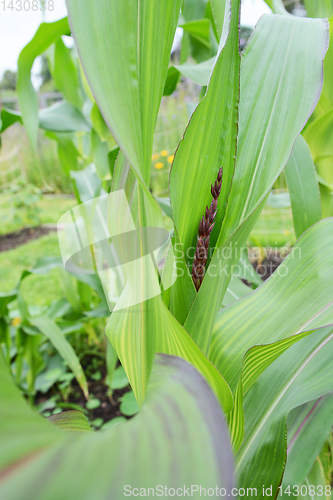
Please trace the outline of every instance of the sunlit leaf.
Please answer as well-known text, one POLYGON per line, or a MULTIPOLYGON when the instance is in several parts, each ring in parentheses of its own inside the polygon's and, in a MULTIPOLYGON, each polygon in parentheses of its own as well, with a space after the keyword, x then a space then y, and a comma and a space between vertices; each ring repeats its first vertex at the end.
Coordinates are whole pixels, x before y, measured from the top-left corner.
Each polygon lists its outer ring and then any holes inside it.
MULTIPOLYGON (((223 414, 210 388, 194 368, 180 358, 158 355, 151 374, 146 401, 139 414, 127 422, 121 422, 101 432, 69 432, 61 430, 30 409, 24 401, 9 374, 0 352, 0 374, 2 382, 0 386, 0 441, 1 445, 0 468, 0 495, 2 499, 20 500, 38 500, 53 499, 71 500, 78 498, 84 500, 112 498, 117 499, 124 495, 126 485, 139 488, 155 488, 159 485, 183 489, 198 484, 205 488, 225 488, 227 493, 234 487, 233 460, 230 448, 228 433, 223 414)), ((57 420, 66 418, 70 412, 57 416, 57 420)))

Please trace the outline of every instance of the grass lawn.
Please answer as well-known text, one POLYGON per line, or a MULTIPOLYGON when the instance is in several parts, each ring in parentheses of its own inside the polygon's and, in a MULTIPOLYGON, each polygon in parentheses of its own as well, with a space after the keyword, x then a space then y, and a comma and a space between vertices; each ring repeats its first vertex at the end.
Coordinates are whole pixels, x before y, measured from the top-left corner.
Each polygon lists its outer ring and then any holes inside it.
POLYGON ((266 206, 255 225, 249 238, 251 246, 258 246, 276 248, 287 247, 291 247, 296 241, 293 224, 291 209, 285 209, 271 208, 266 206))
POLYGON ((69 198, 53 196, 43 196, 36 204, 36 210, 34 210, 36 220, 30 219, 28 209, 24 206, 18 208, 13 206, 17 201, 22 194, 23 193, 17 194, 7 195, 1 195, 0 200, 0 234, 4 234, 16 231, 27 226, 34 226, 44 224, 57 223, 59 219, 66 211, 75 206, 77 202, 75 198, 69 198))
MULTIPOLYGON (((53 256, 59 256, 60 253, 57 234, 53 233, 35 240, 14 249, 6 252, 0 253, 0 292, 9 292, 17 283, 23 270, 31 268, 40 257, 53 256)), ((58 276, 58 271, 56 268, 45 275, 32 275, 25 278, 22 284, 21 290, 24 297, 27 302, 32 305, 41 305, 46 304, 62 295, 61 285, 58 276)))

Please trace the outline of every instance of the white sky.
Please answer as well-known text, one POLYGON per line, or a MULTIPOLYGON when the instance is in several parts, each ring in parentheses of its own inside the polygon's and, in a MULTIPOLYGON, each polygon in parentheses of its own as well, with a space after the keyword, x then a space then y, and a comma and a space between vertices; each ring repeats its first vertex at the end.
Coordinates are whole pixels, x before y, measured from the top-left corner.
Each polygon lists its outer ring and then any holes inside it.
MULTIPOLYGON (((0 59, 0 78, 2 78, 3 72, 7 69, 15 71, 17 68, 17 61, 19 54, 22 49, 33 37, 41 21, 50 22, 60 19, 66 15, 66 11, 65 0, 54 0, 54 11, 45 10, 45 15, 43 20, 43 13, 39 11, 33 12, 31 10, 27 12, 23 10, 19 12, 13 11, 7 8, 3 11, 3 1, 0 2, 0 44, 1 48, 0 59)), ((242 13, 241 20, 243 25, 253 27, 256 23, 261 15, 270 10, 263 0, 243 0, 242 5, 242 13)), ((39 72, 38 63, 33 68, 33 72, 39 72)), ((32 0, 27 0, 25 6, 32 5, 32 0)), ((13 0, 14 5, 20 5, 18 0, 13 0)), ((5 0, 6 7, 10 4, 10 0, 5 0)), ((102 0, 91 0, 94 1, 104 1, 102 0)), ((22 0, 22 5, 24 5, 24 0, 22 0)))

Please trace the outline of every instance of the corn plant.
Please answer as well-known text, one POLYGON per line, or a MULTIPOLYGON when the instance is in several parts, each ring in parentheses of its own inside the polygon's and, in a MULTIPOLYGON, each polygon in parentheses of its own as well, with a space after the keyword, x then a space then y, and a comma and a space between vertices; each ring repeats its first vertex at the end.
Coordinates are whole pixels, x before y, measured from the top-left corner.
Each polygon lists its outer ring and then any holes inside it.
MULTIPOLYGON (((316 106, 322 87, 323 60, 327 49, 328 29, 326 21, 282 15, 263 16, 242 55, 239 50, 239 0, 209 2, 219 43, 205 95, 191 117, 176 153, 170 175, 170 201, 174 230, 161 278, 146 250, 148 228, 163 228, 163 212, 149 190, 150 168, 155 123, 167 76, 171 47, 181 8, 181 0, 108 1, 68 0, 69 21, 83 69, 96 102, 120 149, 113 175, 108 217, 109 231, 116 245, 117 234, 135 232, 140 264, 129 261, 127 245, 118 245, 119 256, 126 268, 126 286, 109 320, 105 331, 125 370, 142 412, 130 423, 117 425, 109 434, 70 436, 37 418, 28 417, 7 375, 1 418, 8 428, 1 467, 4 471, 0 490, 3 498, 21 498, 23 486, 26 498, 91 498, 91 490, 95 498, 122 498, 124 486, 153 487, 163 480, 173 488, 181 484, 190 484, 200 469, 202 485, 232 490, 233 475, 221 408, 226 416, 234 457, 237 487, 255 491, 255 498, 288 496, 288 489, 307 483, 326 492, 317 476, 315 462, 320 449, 297 458, 297 475, 292 453, 297 441, 290 438, 287 464, 286 421, 293 409, 333 391, 331 351, 332 347, 333 221, 328 218, 315 223, 310 217, 302 219, 302 233, 290 255, 271 278, 243 298, 223 307, 229 283, 237 281, 236 271, 252 227, 259 216, 274 183, 286 165, 295 142, 316 106), (11 405, 16 406, 22 419, 30 418, 29 427, 14 420, 11 405), (27 440, 24 450, 14 438, 20 427, 27 440), (10 475, 10 467, 23 457, 28 460, 10 475), (210 420, 218 404, 220 413, 216 426, 210 420), (40 482, 54 462, 48 485, 40 482), (115 203, 125 193, 127 203, 115 203), (191 384, 182 370, 190 370, 191 384), (197 407, 210 404, 203 414, 197 407), (194 395, 197 406, 189 406, 194 395), (208 446, 201 448, 204 435, 208 446), (210 403, 204 398, 208 388, 210 403), (217 448, 209 448, 215 440, 217 448)), ((318 443, 324 444, 330 426, 320 424, 323 413, 314 414, 311 407, 299 419, 289 420, 290 433, 297 437, 308 421, 316 429, 318 443)), ((58 426, 66 428, 86 427, 80 416, 58 416, 58 426)), ((33 118, 29 105, 22 113, 26 124, 33 118)), ((326 411, 331 399, 326 397, 317 404, 326 411)))

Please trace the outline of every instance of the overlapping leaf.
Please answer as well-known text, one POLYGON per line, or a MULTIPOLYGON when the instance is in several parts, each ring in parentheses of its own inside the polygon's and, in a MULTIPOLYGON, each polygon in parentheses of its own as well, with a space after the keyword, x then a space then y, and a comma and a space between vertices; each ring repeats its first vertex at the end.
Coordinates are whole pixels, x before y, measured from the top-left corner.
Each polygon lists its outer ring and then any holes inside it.
POLYGON ((319 221, 321 217, 321 210, 319 189, 315 168, 308 145, 300 134, 296 141, 290 158, 285 169, 285 173, 288 189, 290 194, 295 232, 297 238, 312 225, 319 221))
POLYGON ((263 373, 245 397, 244 401, 245 423, 245 441, 236 456, 236 468, 239 479, 239 486, 247 488, 257 488, 257 500, 263 498, 263 485, 272 486, 273 496, 277 495, 277 489, 281 481, 286 458, 286 417, 293 408, 313 399, 320 397, 333 391, 333 374, 332 351, 333 334, 332 327, 322 329, 297 343, 288 350, 263 373))
POLYGON ((280 268, 265 282, 251 294, 219 312, 215 325, 209 357, 225 377, 233 391, 237 389, 235 407, 232 414, 231 427, 236 448, 242 443, 242 394, 247 392, 259 375, 285 350, 313 330, 333 323, 333 260, 332 253, 326 250, 333 247, 333 219, 324 219, 304 233, 280 268))
POLYGON ((37 95, 32 84, 30 75, 32 66, 35 58, 41 54, 53 43, 63 35, 69 35, 70 33, 67 17, 53 23, 42 23, 39 27, 34 37, 29 44, 24 47, 20 54, 18 61, 18 74, 17 89, 21 112, 22 112, 23 123, 26 128, 28 136, 34 148, 37 140, 38 126, 38 100, 37 95))
POLYGON ((289 415, 287 424, 288 434, 287 462, 282 484, 284 490, 289 486, 300 485, 305 481, 322 449, 326 440, 330 434, 333 423, 333 395, 327 395, 294 409, 289 415))
MULTIPOLYGON (((240 62, 238 32, 239 6, 239 1, 235 0, 232 4, 230 31, 226 44, 217 59, 206 94, 194 113, 187 128, 183 139, 180 143, 175 156, 170 176, 170 195, 175 227, 186 266, 193 260, 193 255, 196 245, 197 234, 199 221, 205 212, 205 207, 210 205, 212 197, 209 187, 215 182, 219 168, 223 165, 223 178, 222 189, 219 199, 219 208, 216 219, 216 228, 211 237, 211 245, 214 246, 225 214, 235 165, 239 92, 239 72, 240 62)), ((184 266, 184 277, 179 277, 172 291, 171 302, 171 311, 183 323, 189 308, 179 307, 181 295, 188 294, 186 290, 191 286, 189 274, 184 266)), ((194 296, 192 290, 192 301, 194 296)))
POLYGON ((72 32, 78 47, 80 59, 91 88, 102 114, 120 147, 137 174, 148 185, 150 170, 154 128, 167 72, 173 39, 180 11, 181 0, 170 1, 164 0, 157 2, 150 0, 143 2, 132 0, 124 2, 105 1, 101 2, 90 2, 90 0, 68 0, 67 4, 72 32))
MULTIPOLYGON (((21 396, 6 368, 0 352, 0 374, 2 382, 0 386, 0 440, 1 446, 0 469, 0 495, 3 500, 51 500, 55 499, 70 500, 74 499, 91 500, 92 496, 95 500, 117 499, 123 497, 126 485, 139 488, 155 488, 159 485, 166 485, 170 488, 189 488, 198 483, 207 488, 214 486, 230 491, 234 485, 233 464, 227 429, 222 412, 210 388, 194 368, 178 358, 161 355, 157 357, 150 379, 149 390, 146 401, 139 415, 128 422, 98 433, 86 432, 69 432, 61 430, 31 410, 21 396)), ((59 417, 66 423, 66 413, 59 417)))
POLYGON ((322 214, 324 217, 331 216, 333 212, 333 198, 332 194, 333 190, 333 108, 332 108, 324 114, 320 116, 307 126, 303 134, 310 148, 319 176, 322 206, 322 214))
MULTIPOLYGON (((322 62, 327 46, 327 24, 320 20, 301 19, 290 16, 262 16, 242 58, 241 67, 239 122, 236 164, 226 211, 221 230, 216 243, 219 248, 215 254, 184 325, 205 353, 209 347, 211 331, 215 317, 232 274, 232 266, 237 264, 242 246, 245 246, 247 238, 264 205, 265 200, 275 180, 285 166, 297 136, 315 107, 322 84, 322 62), (302 50, 307 57, 299 57, 302 50), (225 248, 229 250, 226 258, 225 248), (276 51, 278 45, 280 50, 276 51)), ((192 203, 188 209, 188 220, 193 236, 197 230, 193 221, 192 203)), ((197 175, 197 182, 201 182, 201 178, 197 175)), ((193 205, 198 203, 194 197, 193 205)))
POLYGON ((89 394, 86 378, 79 360, 72 346, 67 340, 59 327, 52 319, 47 316, 41 316, 39 317, 29 318, 30 322, 40 330, 48 339, 68 365, 71 370, 72 371, 84 393, 85 397, 88 398, 89 394))

